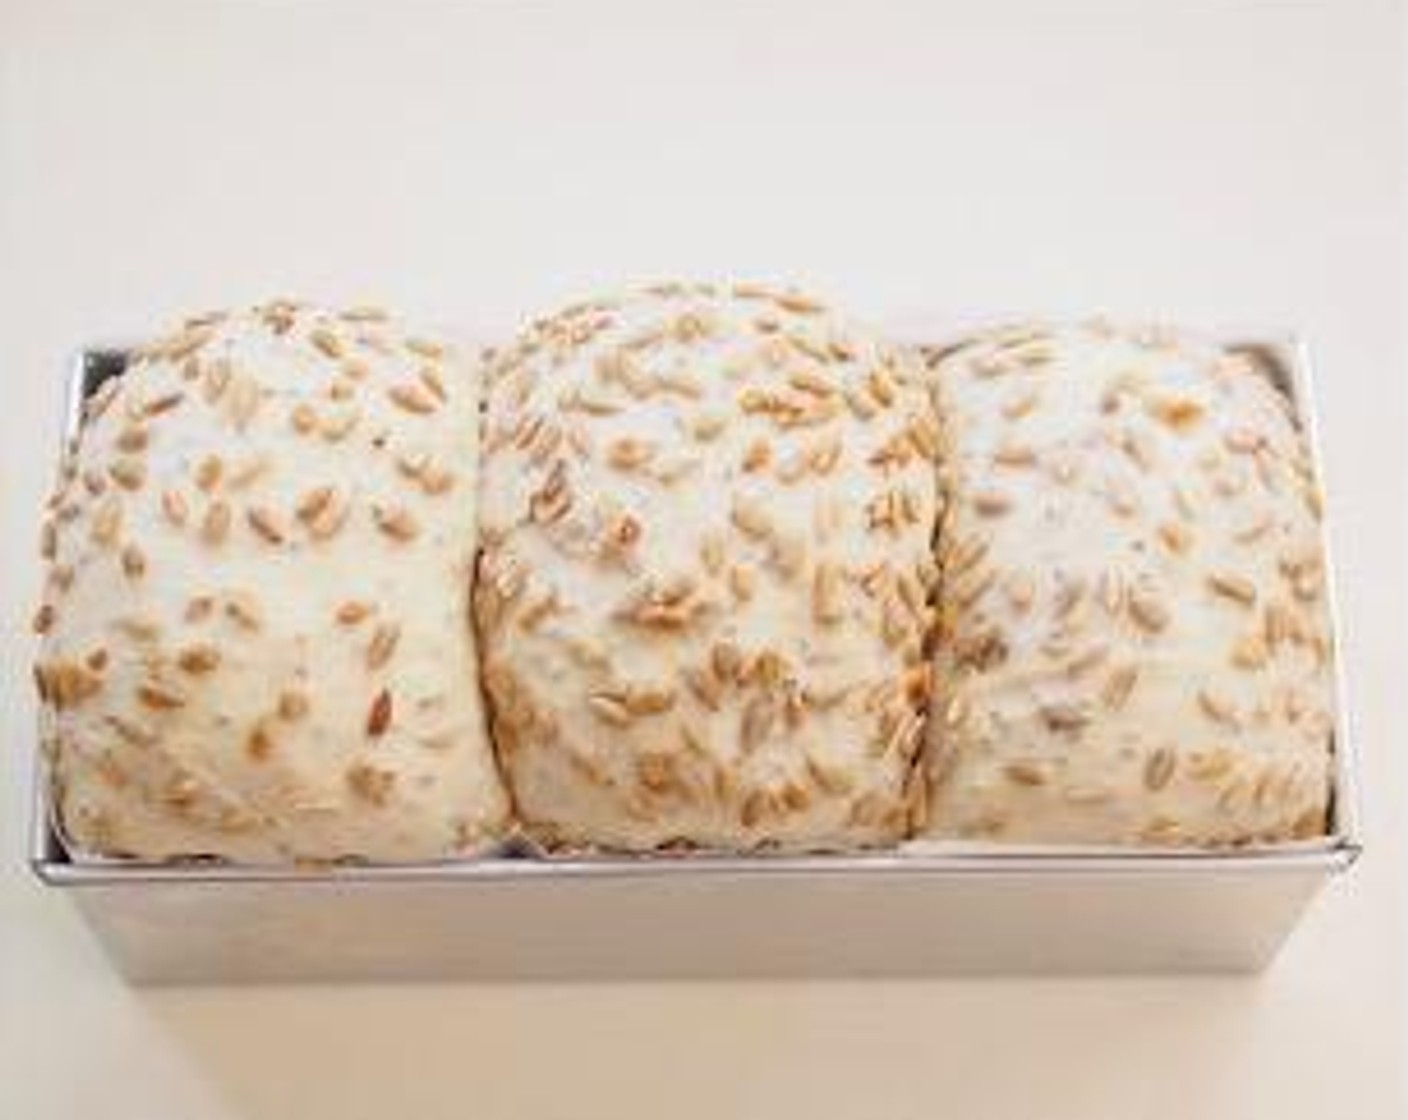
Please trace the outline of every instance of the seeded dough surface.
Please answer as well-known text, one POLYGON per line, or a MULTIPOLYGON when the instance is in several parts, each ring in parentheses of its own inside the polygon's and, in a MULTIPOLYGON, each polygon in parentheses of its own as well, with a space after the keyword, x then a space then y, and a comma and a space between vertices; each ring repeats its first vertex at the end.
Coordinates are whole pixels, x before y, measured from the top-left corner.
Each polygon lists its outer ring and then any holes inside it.
POLYGON ((905 832, 921 782, 912 780, 930 668, 923 644, 931 622, 937 431, 921 372, 911 359, 802 296, 745 286, 667 285, 627 296, 582 304, 536 323, 490 365, 482 501, 485 549, 475 603, 496 739, 519 813, 530 833, 548 845, 647 850, 663 847, 826 849, 893 842, 905 832))
POLYGON ((239 314, 201 317, 150 348, 91 401, 81 440, 68 457, 43 535, 50 574, 37 626, 46 633, 37 670, 62 830, 80 852, 151 858, 215 856, 246 862, 359 858, 384 862, 449 857, 480 848, 500 831, 508 810, 484 729, 468 603, 475 537, 478 388, 474 371, 438 342, 417 338, 376 310, 332 312, 280 301, 239 314))
POLYGON ((949 500, 940 551, 942 616, 935 668, 940 690, 928 731, 932 836, 1060 843, 1231 845, 1317 836, 1324 831, 1331 770, 1331 655, 1319 524, 1320 502, 1306 445, 1286 397, 1250 358, 1163 330, 1122 331, 1091 325, 996 330, 934 359, 934 388, 945 422, 944 487, 949 500))

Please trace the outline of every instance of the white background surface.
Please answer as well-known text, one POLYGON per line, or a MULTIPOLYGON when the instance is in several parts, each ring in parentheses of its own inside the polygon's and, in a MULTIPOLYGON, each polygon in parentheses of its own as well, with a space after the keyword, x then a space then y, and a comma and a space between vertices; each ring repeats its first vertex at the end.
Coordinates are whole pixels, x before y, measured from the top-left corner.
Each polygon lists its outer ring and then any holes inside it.
POLYGON ((0 990, 0 1116, 17 1120, 416 1117, 959 1117, 972 1120, 1402 1116, 1405 1025, 1403 633, 1408 496, 1403 330, 1404 42, 1398 5, 1380 0, 1239 0, 786 4, 129 2, 0 3, 0 990), (38 580, 31 544, 58 420, 60 362, 82 340, 139 333, 177 312, 288 291, 330 299, 376 297, 445 323, 502 322, 606 283, 681 274, 795 278, 874 317, 1105 309, 1209 324, 1289 324, 1315 346, 1355 715, 1363 744, 1369 856, 1324 898, 1263 979, 371 988, 136 993, 115 981, 69 905, 35 885, 21 866, 31 722, 26 624, 38 580))

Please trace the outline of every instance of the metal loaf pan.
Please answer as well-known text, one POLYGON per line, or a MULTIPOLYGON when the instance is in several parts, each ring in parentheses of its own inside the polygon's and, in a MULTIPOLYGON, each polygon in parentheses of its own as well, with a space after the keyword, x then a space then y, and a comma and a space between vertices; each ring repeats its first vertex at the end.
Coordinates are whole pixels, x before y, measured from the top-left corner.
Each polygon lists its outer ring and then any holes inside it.
MULTIPOLYGON (((73 898, 120 971, 135 982, 174 983, 432 979, 899 976, 974 973, 1254 972, 1267 965, 1323 883, 1352 864, 1359 852, 1355 758, 1342 703, 1337 703, 1335 786, 1329 835, 1315 842, 1223 852, 1114 849, 1065 850, 965 845, 845 856, 536 859, 513 853, 468 863, 310 870, 74 861, 55 831, 42 759, 35 787, 31 862, 38 877, 73 898)), ((1308 355, 1291 336, 1238 331, 1221 335, 1227 346, 1252 352, 1296 402, 1318 467, 1308 355)), ((70 378, 66 436, 77 434, 84 398, 125 366, 121 348, 93 348, 78 355, 70 378)), ((1327 557, 1330 620, 1338 633, 1333 574, 1327 557)))

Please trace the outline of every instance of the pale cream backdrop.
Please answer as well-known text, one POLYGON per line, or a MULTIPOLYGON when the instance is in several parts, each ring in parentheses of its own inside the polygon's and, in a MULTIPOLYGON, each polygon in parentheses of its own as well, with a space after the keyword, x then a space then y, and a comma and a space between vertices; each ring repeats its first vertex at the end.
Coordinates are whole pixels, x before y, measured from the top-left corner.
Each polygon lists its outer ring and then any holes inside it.
POLYGON ((1402 11, 1386 0, 1118 0, 792 3, 305 2, 0 2, 0 1030, 0 1116, 14 1120, 417 1117, 961 1117, 965 1120, 1399 1117, 1404 1101, 1404 775, 1405 468, 1402 11), (1354 704, 1363 751, 1369 856, 1320 900, 1273 970, 1259 981, 1174 979, 491 986, 139 992, 116 981, 66 901, 37 887, 21 864, 33 716, 28 681, 36 514, 54 450, 62 358, 80 341, 137 333, 181 311, 277 293, 389 301, 444 323, 497 324, 603 285, 676 274, 794 278, 875 318, 1031 311, 1152 313, 1197 324, 1286 324, 1302 329, 1316 350, 1354 704))

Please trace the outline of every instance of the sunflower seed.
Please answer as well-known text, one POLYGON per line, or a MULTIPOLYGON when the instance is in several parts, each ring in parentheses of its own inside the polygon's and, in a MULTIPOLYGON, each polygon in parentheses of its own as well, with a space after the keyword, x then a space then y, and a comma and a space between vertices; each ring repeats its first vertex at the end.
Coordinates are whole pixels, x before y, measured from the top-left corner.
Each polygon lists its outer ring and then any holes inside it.
POLYGON ((174 710, 185 706, 187 702, 185 694, 171 686, 152 681, 145 681, 138 685, 136 692, 138 700, 145 706, 157 710, 174 710))
POLYGON ((1152 792, 1156 792, 1166 787, 1174 774, 1177 760, 1173 751, 1167 747, 1160 747, 1153 751, 1146 760, 1143 772, 1143 785, 1152 792))
POLYGON ((229 504, 218 499, 208 506, 200 530, 201 539, 207 544, 213 546, 222 543, 228 534, 231 522, 231 512, 229 504))
POLYGON ((346 774, 346 782, 355 795, 376 807, 382 807, 388 802, 396 781, 396 776, 394 772, 364 763, 356 763, 348 767, 346 774))
POLYGON ((217 485, 223 473, 224 465, 220 457, 213 455, 207 455, 196 468, 195 479, 198 488, 208 493, 217 485))
POLYGON ((376 738, 384 734, 391 722, 393 715, 393 701, 391 693, 388 689, 383 688, 375 695, 369 708, 366 723, 366 734, 370 737, 376 738))
POLYGON ((1130 617, 1143 630, 1153 633, 1165 630, 1170 620, 1170 613, 1160 597, 1150 589, 1137 587, 1129 591, 1127 606, 1130 617))
POLYGON ((386 535, 399 542, 407 542, 414 539, 419 534, 419 524, 411 513, 403 507, 389 507, 374 505, 372 509, 374 521, 379 529, 386 535))
POLYGON ((400 626, 391 622, 383 622, 375 628, 367 649, 366 664, 369 669, 378 669, 387 663, 393 654, 400 638, 400 626))
POLYGON ((115 545, 121 531, 123 511, 122 504, 116 495, 111 495, 96 509, 89 531, 90 538, 96 544, 109 547, 115 545))
POLYGON ((197 644, 181 650, 177 657, 177 664, 182 671, 195 675, 202 674, 213 670, 219 665, 221 658, 217 648, 208 644, 197 644))
POLYGON ((1046 783, 1046 776, 1037 764, 1023 761, 1008 762, 1003 768, 1004 776, 1014 784, 1029 787, 1039 787, 1046 783))
POLYGON ((369 616, 373 609, 369 603, 353 600, 348 600, 340 604, 335 613, 335 618, 338 623, 344 625, 355 625, 369 616))
POLYGON ((246 520, 250 527, 269 544, 282 545, 286 540, 280 519, 274 512, 266 507, 251 507, 246 510, 246 520))
POLYGON ((1207 585, 1214 593, 1248 607, 1254 607, 1257 595, 1255 584, 1244 577, 1231 573, 1216 572, 1209 574, 1206 578, 1207 585))
POLYGON ((387 390, 387 394, 391 401, 400 408, 410 413, 424 415, 434 412, 437 406, 435 400, 418 384, 401 383, 394 386, 387 390))
POLYGON ((277 708, 279 716, 285 720, 292 722, 304 718, 310 709, 310 700, 306 693, 300 690, 288 689, 280 693, 277 708))
POLYGON ((124 573, 128 578, 137 579, 144 575, 146 570, 146 559, 144 553, 135 544, 127 544, 121 551, 121 565, 124 573))
POLYGON ((326 328, 318 328, 309 333, 309 342, 327 358, 336 360, 342 357, 345 351, 341 339, 332 331, 326 328))
POLYGON ((1139 677, 1139 670, 1136 666, 1127 664, 1114 669, 1109 673, 1101 690, 1101 701, 1109 710, 1116 711, 1123 707, 1131 695, 1139 677))
POLYGON ((1209 689, 1200 689, 1197 694, 1199 707, 1212 721, 1231 726, 1238 726, 1239 722, 1235 705, 1224 696, 1209 689))

